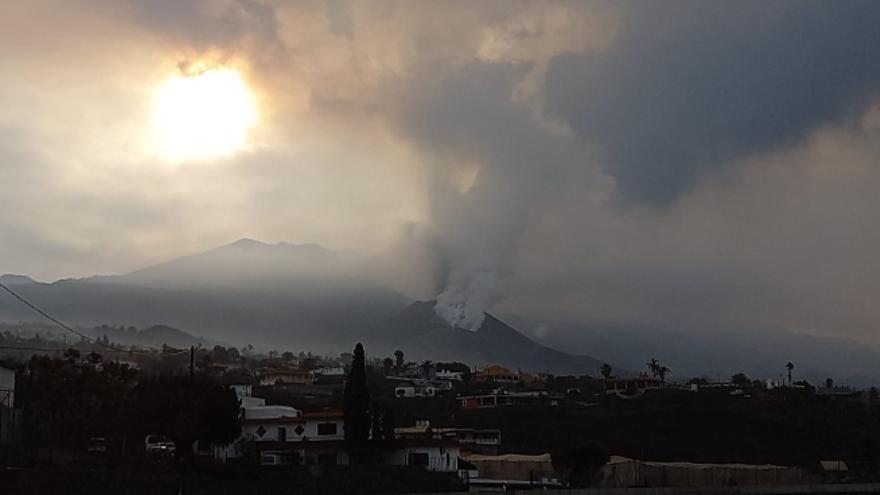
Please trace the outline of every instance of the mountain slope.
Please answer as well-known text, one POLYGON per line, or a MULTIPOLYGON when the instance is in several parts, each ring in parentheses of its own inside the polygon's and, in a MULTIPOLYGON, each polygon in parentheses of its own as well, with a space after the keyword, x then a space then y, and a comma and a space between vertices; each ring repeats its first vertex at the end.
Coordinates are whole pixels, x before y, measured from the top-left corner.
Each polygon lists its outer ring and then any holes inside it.
POLYGON ((10 274, 0 275, 0 283, 9 286, 29 284, 33 284, 37 282, 27 276, 22 275, 10 274))
POLYGON ((398 348, 403 350, 409 359, 453 360, 476 366, 495 364, 531 372, 550 372, 556 374, 595 374, 602 361, 588 356, 573 356, 538 344, 500 320, 487 314, 479 330, 471 331, 450 326, 434 312, 435 301, 413 303, 388 322, 382 341, 374 342, 375 348, 388 355, 398 348))
MULTIPOLYGON (((266 244, 250 240, 242 240, 207 252, 185 257, 124 275, 64 280, 49 284, 17 283, 15 290, 38 306, 69 324, 88 326, 111 325, 146 327, 158 324, 184 329, 208 339, 263 348, 271 347, 334 353, 347 348, 399 311, 408 301, 395 291, 371 285, 348 272, 353 259, 348 253, 327 250, 315 245, 266 244)), ((37 321, 40 317, 4 292, 0 297, 0 321, 37 321)))

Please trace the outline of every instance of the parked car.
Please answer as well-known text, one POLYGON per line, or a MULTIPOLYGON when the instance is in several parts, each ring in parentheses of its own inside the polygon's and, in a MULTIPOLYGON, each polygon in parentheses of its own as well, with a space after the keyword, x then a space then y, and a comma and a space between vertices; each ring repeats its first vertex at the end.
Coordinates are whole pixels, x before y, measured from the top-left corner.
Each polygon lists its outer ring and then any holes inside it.
POLYGON ((86 449, 88 453, 97 454, 105 454, 107 451, 107 440, 103 437, 91 437, 88 441, 86 449))
POLYGON ((176 446, 175 443, 163 435, 152 434, 145 437, 145 452, 148 457, 161 458, 168 458, 173 456, 176 450, 176 446))

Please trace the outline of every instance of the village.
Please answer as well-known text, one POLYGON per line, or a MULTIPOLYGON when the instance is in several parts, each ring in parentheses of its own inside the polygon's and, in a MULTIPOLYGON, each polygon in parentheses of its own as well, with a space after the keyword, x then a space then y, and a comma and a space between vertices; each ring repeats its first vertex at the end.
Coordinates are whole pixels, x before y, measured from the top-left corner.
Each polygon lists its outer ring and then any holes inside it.
MULTIPOLYGON (((53 359, 47 356, 0 367, 0 445, 6 466, 67 468, 74 466, 108 467, 128 463, 150 470, 204 469, 227 470, 255 469, 283 474, 297 469, 352 470, 367 464, 374 470, 403 469, 429 476, 429 484, 449 491, 511 489, 805 485, 875 481, 878 391, 835 386, 831 380, 817 388, 805 382, 751 380, 739 373, 726 382, 711 382, 704 378, 672 382, 666 366, 651 358, 644 371, 618 372, 607 364, 589 376, 553 376, 494 365, 474 366, 457 362, 408 362, 402 349, 392 356, 366 357, 362 348, 335 356, 217 347, 174 349, 118 356, 70 349, 53 359), (171 414, 165 424, 148 419, 115 419, 99 405, 59 416, 41 408, 62 401, 34 389, 40 375, 60 369, 77 377, 93 377, 103 388, 120 379, 123 387, 184 387, 184 397, 194 385, 217 393, 186 413, 156 411, 156 417, 171 414), (353 381, 363 380, 362 418, 352 416, 353 381), (826 425, 845 415, 848 421, 831 432, 826 425), (76 429, 78 435, 57 434, 59 428, 76 429), (862 431, 854 430, 861 417, 867 418, 862 431), (360 442, 345 432, 361 430, 360 442), (819 410, 834 417, 816 419, 819 410), (715 432, 719 420, 728 432, 715 432)), ((139 409, 160 407, 138 391, 139 409)), ((89 385, 83 385, 75 402, 89 401, 89 385)), ((413 489, 392 484, 385 491, 413 489)))

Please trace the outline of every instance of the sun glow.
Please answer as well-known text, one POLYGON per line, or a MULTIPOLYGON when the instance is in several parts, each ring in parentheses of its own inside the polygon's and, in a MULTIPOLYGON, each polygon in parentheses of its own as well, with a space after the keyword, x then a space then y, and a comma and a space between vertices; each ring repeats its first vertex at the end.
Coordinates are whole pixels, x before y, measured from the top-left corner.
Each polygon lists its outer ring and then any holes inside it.
POLYGON ((160 153, 168 159, 177 160, 204 158, 227 155, 245 147, 249 130, 256 121, 256 112, 252 96, 239 74, 235 70, 218 68, 205 71, 199 74, 190 76, 175 76, 168 79, 156 90, 153 103, 153 124, 160 153))

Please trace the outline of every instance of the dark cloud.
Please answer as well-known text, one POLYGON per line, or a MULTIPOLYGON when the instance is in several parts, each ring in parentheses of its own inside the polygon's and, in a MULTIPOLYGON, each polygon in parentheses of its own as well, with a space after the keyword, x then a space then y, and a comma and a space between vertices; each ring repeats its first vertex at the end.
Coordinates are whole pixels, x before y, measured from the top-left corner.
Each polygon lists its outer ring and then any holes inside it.
POLYGON ((880 84, 880 3, 868 0, 844 2, 806 1, 742 2, 732 5, 719 2, 683 1, 657 3, 633 2, 624 5, 617 37, 608 49, 599 53, 559 55, 550 64, 546 78, 546 106, 548 114, 563 121, 585 139, 601 145, 608 170, 616 179, 621 193, 626 199, 664 205, 689 189, 703 172, 721 167, 742 156, 792 144, 817 126, 840 122, 861 111, 880 84))

